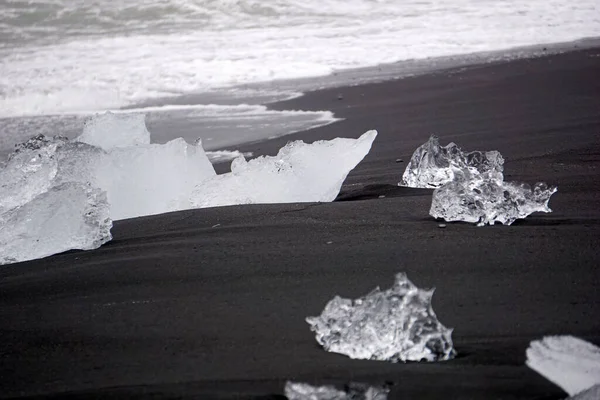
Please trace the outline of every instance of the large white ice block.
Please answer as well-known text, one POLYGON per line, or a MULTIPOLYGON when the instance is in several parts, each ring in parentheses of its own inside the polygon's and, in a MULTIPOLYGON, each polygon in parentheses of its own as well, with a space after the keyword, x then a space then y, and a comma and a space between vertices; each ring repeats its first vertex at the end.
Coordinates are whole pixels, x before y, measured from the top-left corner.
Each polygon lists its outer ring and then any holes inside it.
POLYGON ((232 162, 232 172, 218 176, 199 185, 193 195, 193 204, 197 207, 209 207, 240 204, 306 202, 330 202, 336 198, 347 175, 368 153, 377 135, 376 131, 372 130, 365 133, 357 139, 338 138, 327 141, 319 141, 309 144, 299 141, 291 142, 281 149, 275 157, 265 156, 246 161, 242 155, 232 162))

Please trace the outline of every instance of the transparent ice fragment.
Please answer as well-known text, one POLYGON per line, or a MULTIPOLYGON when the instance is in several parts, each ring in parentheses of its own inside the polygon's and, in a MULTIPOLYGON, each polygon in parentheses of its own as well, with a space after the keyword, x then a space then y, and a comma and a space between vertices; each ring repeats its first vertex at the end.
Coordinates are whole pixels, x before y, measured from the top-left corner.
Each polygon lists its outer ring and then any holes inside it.
POLYGON ((112 222, 109 217, 109 206, 107 202, 105 193, 86 184, 70 182, 56 186, 37 196, 25 204, 0 215, 0 264, 11 263, 40 258, 72 249, 88 250, 97 248, 112 239, 110 232, 112 222))
MULTIPOLYGON (((532 341, 526 352, 527 359, 525 364, 561 388, 571 396, 581 394, 581 397, 577 396, 575 398, 584 398, 599 392, 598 385, 600 385, 600 348, 581 339, 571 336, 548 336, 540 340, 532 341), (587 393, 581 393, 591 388, 587 393)), ((597 400, 597 397, 590 397, 597 400)))
POLYGON ((85 121, 83 131, 81 135, 75 140, 108 150, 117 148, 141 146, 150 144, 151 135, 145 124, 145 114, 131 113, 119 113, 105 112, 107 113, 98 114, 85 121))
POLYGON ((43 135, 39 135, 16 147, 15 152, 11 154, 5 166, 0 169, 0 214, 14 208, 25 204, 37 196, 62 183, 69 182, 79 182, 84 183, 91 182, 94 176, 93 169, 101 161, 99 157, 105 152, 97 148, 83 143, 71 142, 63 137, 48 138, 43 135))
POLYGON ((55 155, 56 149, 62 142, 62 138, 47 138, 43 135, 39 135, 17 146, 0 172, 0 214, 26 203, 50 188, 57 173, 57 161, 55 155))
POLYGON ((396 362, 401 361, 439 361, 453 359, 456 353, 451 338, 452 330, 445 327, 439 322, 431 306, 432 290, 423 290, 416 287, 404 273, 398 273, 393 287, 382 292, 378 287, 368 295, 355 300, 346 299, 336 296, 328 303, 320 316, 306 319, 315 333, 317 342, 328 351, 343 354, 355 359, 366 359, 396 362))
POLYGON ((314 386, 304 383, 291 382, 287 381, 285 387, 284 392, 288 400, 387 400, 389 389, 385 387, 376 387, 358 383, 351 383, 342 390, 338 389, 333 386, 314 386))
POLYGON ((522 219, 534 212, 551 212, 548 203, 552 195, 557 191, 557 187, 549 187, 544 183, 536 183, 532 189, 528 184, 512 182, 504 182, 500 179, 484 178, 479 177, 471 180, 458 179, 436 189, 433 194, 430 215, 436 218, 442 218, 446 221, 462 221, 475 223, 479 226, 499 222, 508 226, 518 219, 522 219))
POLYGON ((377 133, 373 130, 365 133, 357 139, 337 138, 327 141, 319 141, 309 144, 299 141, 289 143, 273 157, 265 156, 248 161, 242 156, 235 159, 231 166, 232 173, 220 175, 199 185, 194 192, 192 201, 195 207, 209 207, 239 204, 265 203, 314 202, 330 202, 336 198, 347 175, 369 152, 377 133))
POLYGON ((544 183, 536 183, 532 189, 527 183, 504 182, 503 169, 504 159, 498 151, 476 151, 464 153, 456 144, 451 143, 446 146, 440 146, 438 137, 433 136, 415 151, 399 185, 424 188, 435 188, 429 215, 449 221, 462 221, 474 223, 480 226, 497 222, 507 225, 512 224, 515 220, 524 218, 534 212, 551 212, 548 203, 551 195, 557 191, 557 187, 549 187, 544 183))
POLYGON ((437 188, 460 177, 466 180, 481 176, 488 176, 493 177, 502 176, 504 160, 501 154, 497 151, 476 151, 464 153, 456 144, 451 143, 446 146, 440 146, 438 137, 432 135, 429 140, 418 148, 413 154, 407 166, 399 185, 418 188, 437 188))

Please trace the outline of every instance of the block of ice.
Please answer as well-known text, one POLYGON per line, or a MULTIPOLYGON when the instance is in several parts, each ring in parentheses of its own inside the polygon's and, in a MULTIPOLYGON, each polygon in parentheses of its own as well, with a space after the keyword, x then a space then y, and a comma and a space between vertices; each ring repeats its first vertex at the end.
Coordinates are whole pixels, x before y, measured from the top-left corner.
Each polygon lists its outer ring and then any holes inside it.
POLYGON ((299 141, 289 143, 273 157, 259 157, 247 162, 242 155, 232 162, 231 173, 220 175, 199 185, 193 194, 192 201, 195 207, 211 207, 237 204, 307 202, 330 202, 336 198, 347 175, 368 153, 377 134, 373 129, 365 133, 357 139, 338 138, 328 141, 319 141, 309 144, 299 141))
MULTIPOLYGON (((581 339, 571 336, 548 336, 540 340, 532 341, 526 352, 527 359, 526 364, 531 368, 560 387, 571 396, 579 394, 587 396, 598 392, 600 383, 600 348, 581 339), (587 393, 581 393, 591 388, 587 393)), ((596 399, 599 397, 590 397, 596 399)))
POLYGON ((512 224, 515 220, 524 218, 534 212, 551 212, 548 203, 551 196, 557 191, 557 187, 549 187, 544 183, 538 183, 531 187, 526 183, 506 182, 500 179, 478 177, 470 180, 458 179, 436 189, 433 193, 430 215, 436 218, 442 218, 446 221, 462 221, 475 223, 479 226, 492 225, 497 222, 507 225, 512 224))
POLYGON ((81 135, 75 140, 99 147, 105 150, 111 150, 115 148, 131 147, 151 144, 150 143, 151 136, 145 124, 145 115, 140 113, 116 113, 106 112, 95 116, 85 121, 83 131, 81 135))
POLYGON ((71 182, 58 185, 39 195, 20 207, 15 208, 0 215, 0 264, 12 263, 44 257, 72 249, 80 249, 85 250, 94 249, 111 240, 110 230, 112 226, 112 222, 109 217, 109 206, 104 192, 89 185, 71 182))
MULTIPOLYGON (((111 207, 111 218, 122 219, 192 208, 190 200, 192 192, 195 186, 216 174, 202 147, 201 142, 191 145, 179 138, 162 145, 150 143, 150 134, 146 127, 143 114, 116 114, 108 112, 93 117, 86 121, 83 133, 75 140, 101 148, 107 152, 103 157, 95 161, 90 170, 92 184, 106 191, 111 207)), ((63 161, 79 159, 76 164, 82 166, 90 161, 85 157, 78 157, 76 151, 63 161)))
POLYGON ((376 387, 358 383, 351 383, 341 390, 333 386, 314 386, 304 383, 291 382, 289 381, 285 384, 284 393, 288 400, 386 400, 390 389, 383 387, 376 387))
POLYGON ((328 303, 320 316, 306 319, 316 333, 316 340, 325 350, 346 355, 354 359, 366 359, 396 362, 401 361, 439 361, 452 359, 456 355, 451 338, 452 330, 445 327, 439 322, 431 306, 432 290, 423 290, 416 287, 404 273, 398 273, 393 287, 382 292, 378 287, 367 295, 355 300, 346 299, 336 296, 328 303))
POLYGON ((413 154, 406 168, 401 181, 398 185, 419 188, 437 188, 460 177, 467 179, 478 177, 483 174, 491 176, 502 175, 504 160, 501 154, 497 151, 476 151, 464 153, 456 144, 451 143, 446 146, 440 146, 438 137, 432 135, 429 140, 418 148, 413 154))
POLYGON ((206 155, 200 143, 192 146, 179 137, 163 145, 155 144, 124 148, 117 148, 109 151, 103 161, 96 167, 94 185, 106 191, 111 205, 111 217, 115 220, 193 208, 192 194, 196 186, 216 176, 215 170, 206 155))
POLYGON ((15 152, 10 155, 6 164, 0 171, 0 214, 31 201, 35 197, 46 192, 56 185, 67 182, 91 182, 95 174, 95 167, 102 162, 101 157, 104 153, 101 149, 82 143, 71 142, 66 138, 57 136, 52 138, 39 135, 16 147, 15 152))

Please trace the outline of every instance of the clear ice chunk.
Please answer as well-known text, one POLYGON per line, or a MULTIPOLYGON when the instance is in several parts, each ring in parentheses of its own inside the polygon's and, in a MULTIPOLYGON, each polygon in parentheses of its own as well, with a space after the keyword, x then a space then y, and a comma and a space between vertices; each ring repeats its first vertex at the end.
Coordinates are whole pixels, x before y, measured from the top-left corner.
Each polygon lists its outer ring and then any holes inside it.
POLYGON ((439 361, 453 359, 456 353, 451 338, 452 330, 445 327, 439 322, 431 306, 432 290, 423 290, 416 287, 404 273, 398 273, 392 288, 384 291, 377 288, 368 295, 355 300, 347 299, 336 296, 328 303, 320 316, 306 319, 315 333, 317 342, 327 351, 343 354, 355 359, 366 359, 396 362, 401 361, 439 361))
POLYGON ((53 185, 53 181, 57 173, 57 162, 54 156, 57 148, 62 142, 60 138, 55 139, 47 138, 41 134, 16 147, 16 148, 0 171, 0 214, 31 201, 35 197, 46 191, 53 185))
MULTIPOLYGON (((540 340, 532 341, 526 352, 527 359, 526 363, 529 367, 560 387, 571 396, 581 394, 581 398, 598 392, 598 385, 600 385, 600 348, 581 339, 571 336, 548 336, 540 340), (581 393, 587 391, 589 393, 581 393)), ((599 397, 590 397, 596 399, 599 397)))
POLYGON ((217 176, 200 184, 193 194, 194 207, 210 207, 240 204, 305 202, 330 202, 336 198, 347 175, 368 153, 377 135, 376 131, 372 130, 365 133, 357 139, 338 138, 327 141, 319 141, 309 144, 299 141, 289 143, 278 152, 275 157, 264 156, 248 161, 242 156, 235 159, 230 167, 233 172, 217 176))
POLYGON ((292 382, 288 381, 285 386, 284 393, 288 400, 387 400, 389 389, 385 387, 379 387, 358 383, 351 383, 341 390, 333 386, 314 386, 304 383, 292 382))
POLYGON ((497 222, 507 225, 512 224, 515 220, 524 218, 534 212, 552 212, 548 205, 551 196, 557 191, 557 187, 549 187, 544 183, 538 183, 531 187, 527 184, 512 182, 505 182, 501 179, 485 178, 479 177, 471 180, 458 179, 436 189, 433 194, 430 215, 436 218, 442 218, 446 221, 462 221, 474 223, 480 226, 488 224, 492 225, 497 222))
POLYGON ((524 218, 534 212, 551 212, 548 203, 551 196, 557 191, 557 187, 549 187, 544 183, 536 183, 533 188, 524 183, 504 182, 503 169, 504 159, 498 151, 476 151, 464 153, 456 144, 451 143, 446 146, 440 146, 438 137, 433 136, 415 151, 399 185, 422 188, 434 188, 430 213, 434 218, 441 218, 449 222, 460 221, 475 223, 479 226, 499 222, 505 225, 511 225, 515 220, 524 218))
POLYGON ((97 248, 112 239, 110 231, 112 223, 109 217, 109 206, 104 192, 87 184, 70 182, 56 186, 37 196, 22 206, 15 208, 0 215, 0 264, 6 264, 40 258, 72 249, 88 250, 97 248))
POLYGON ((67 139, 59 136, 50 138, 39 135, 16 147, 15 152, 10 155, 8 161, 0 171, 0 214, 27 203, 37 196, 62 183, 71 182, 90 183, 93 179, 95 166, 101 162, 100 158, 104 153, 101 149, 82 143, 71 142, 67 139))
POLYGON ((460 177, 465 180, 483 175, 492 176, 502 176, 504 160, 501 154, 497 151, 476 151, 464 153, 456 144, 451 143, 446 146, 440 146, 438 137, 432 135, 429 140, 418 148, 413 154, 407 166, 399 185, 417 188, 438 188, 460 177))

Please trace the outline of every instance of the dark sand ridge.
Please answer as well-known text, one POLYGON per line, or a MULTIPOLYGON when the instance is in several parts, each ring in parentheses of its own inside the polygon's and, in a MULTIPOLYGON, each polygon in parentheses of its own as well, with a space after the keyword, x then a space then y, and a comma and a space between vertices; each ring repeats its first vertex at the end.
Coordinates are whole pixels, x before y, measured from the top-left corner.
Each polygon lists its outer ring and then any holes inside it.
POLYGON ((370 154, 348 178, 339 202, 324 204, 257 205, 186 211, 114 223, 114 240, 96 251, 68 253, 0 269, 0 396, 69 392, 96 398, 147 396, 234 399, 281 393, 286 380, 341 384, 353 380, 377 384, 393 382, 391 399, 561 399, 566 394, 525 366, 525 349, 530 341, 548 334, 572 334, 600 344, 598 249, 600 234, 600 50, 594 49, 535 59, 517 61, 376 84, 319 91, 278 105, 274 108, 329 109, 347 120, 316 130, 240 148, 258 154, 272 154, 287 141, 355 137, 375 127, 380 133, 370 154), (335 293, 349 298, 364 295, 376 286, 389 287, 398 271, 404 271, 419 287, 437 287, 433 307, 443 324, 455 328, 454 339, 459 358, 445 363, 405 364, 353 360, 320 349, 303 318, 318 314, 335 293), (480 228, 466 224, 450 224, 443 230, 428 214, 432 191, 395 187, 412 152, 434 132, 445 142, 454 140, 466 150, 500 150, 507 160, 505 169, 508 179, 557 184, 560 190, 550 201, 555 213, 532 216, 509 227, 499 226, 480 228))

